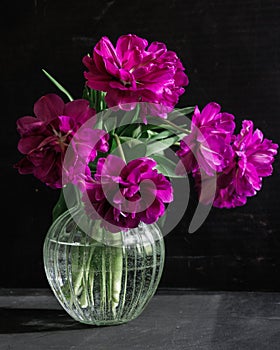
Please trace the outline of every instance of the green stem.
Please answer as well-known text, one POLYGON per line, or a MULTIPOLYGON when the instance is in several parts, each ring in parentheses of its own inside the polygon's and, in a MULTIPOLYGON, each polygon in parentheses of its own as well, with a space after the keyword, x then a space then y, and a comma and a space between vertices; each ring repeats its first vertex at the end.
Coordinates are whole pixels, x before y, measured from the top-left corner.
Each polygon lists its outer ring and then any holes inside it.
POLYGON ((117 134, 115 134, 113 135, 116 141, 118 147, 118 151, 119 151, 121 157, 124 161, 126 164, 125 154, 124 156, 123 148, 122 148, 120 140, 117 134))
POLYGON ((81 288, 83 276, 84 269, 81 267, 79 262, 80 256, 80 250, 84 251, 83 250, 83 247, 79 246, 74 247, 73 245, 71 254, 72 272, 72 276, 74 288, 74 292, 76 296, 79 296, 81 292, 81 288))
POLYGON ((89 284, 89 296, 92 303, 93 306, 94 304, 94 295, 93 290, 95 274, 94 263, 93 264, 94 258, 94 254, 96 251, 96 244, 98 242, 94 242, 96 243, 94 244, 90 246, 90 252, 87 267, 87 280, 89 284))
POLYGON ((99 91, 95 91, 95 107, 96 113, 99 113, 101 111, 100 104, 100 95, 99 91))
POLYGON ((124 248, 120 248, 122 249, 123 259, 123 273, 124 275, 122 276, 123 280, 123 290, 122 307, 125 303, 126 297, 127 284, 128 272, 127 259, 127 255, 123 249, 124 248))
POLYGON ((92 257, 95 249, 95 245, 91 245, 88 249, 89 249, 89 251, 87 255, 85 250, 84 254, 86 255, 86 262, 84 258, 83 265, 81 268, 84 272, 83 271, 82 289, 81 304, 83 308, 88 307, 88 300, 90 299, 93 305, 94 304, 93 291, 94 272, 94 268, 91 266, 92 262, 92 257))
POLYGON ((106 258, 105 253, 106 255, 106 250, 102 246, 100 247, 101 251, 101 303, 103 310, 103 314, 104 318, 106 314, 106 260, 105 260, 106 258))
POLYGON ((105 93, 102 91, 96 90, 92 90, 91 100, 94 101, 94 107, 97 114, 105 109, 106 109, 106 104, 104 99, 105 97, 105 93))
POLYGON ((106 109, 105 97, 106 93, 102 91, 100 91, 100 107, 101 111, 105 109, 106 109))
POLYGON ((116 247, 112 249, 112 253, 110 259, 111 259, 112 279, 111 287, 112 291, 112 310, 114 317, 116 314, 116 309, 119 304, 122 284, 123 263, 123 259, 122 248, 116 247))
POLYGON ((112 263, 111 259, 112 253, 112 247, 108 247, 105 249, 109 249, 109 253, 108 270, 107 287, 107 295, 109 307, 112 309, 112 276, 112 263))
POLYGON ((96 111, 96 91, 92 89, 89 90, 89 95, 90 107, 95 109, 96 111))
POLYGON ((87 279, 88 275, 87 268, 85 260, 86 252, 84 246, 83 248, 83 263, 81 269, 83 273, 83 275, 81 283, 81 292, 80 303, 82 308, 84 308, 88 307, 88 296, 87 279))

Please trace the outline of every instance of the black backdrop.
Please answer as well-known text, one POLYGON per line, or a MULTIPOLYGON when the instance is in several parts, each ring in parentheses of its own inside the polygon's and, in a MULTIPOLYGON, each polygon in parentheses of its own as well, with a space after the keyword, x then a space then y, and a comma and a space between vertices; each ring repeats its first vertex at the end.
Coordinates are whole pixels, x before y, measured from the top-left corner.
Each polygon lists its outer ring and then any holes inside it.
MULTIPOLYGON (((200 108, 211 100, 221 104, 224 110, 235 114, 238 128, 244 118, 252 119, 268 138, 279 143, 280 119, 280 63, 279 37, 280 29, 280 2, 276 0, 198 0, 194 1, 178 0, 161 1, 151 0, 115 0, 105 1, 83 0, 26 0, 20 1, 1 2, 3 22, 1 46, 1 134, 2 168, 1 173, 2 203, 0 282, 0 287, 46 287, 47 283, 42 265, 42 247, 44 238, 51 221, 51 210, 58 197, 58 192, 51 190, 30 175, 19 175, 12 165, 22 157, 17 150, 18 135, 15 126, 16 118, 31 114, 34 102, 42 95, 51 92, 59 93, 43 74, 41 69, 45 68, 67 87, 75 97, 80 97, 84 80, 81 59, 102 36, 106 35, 114 42, 121 34, 134 33, 151 41, 164 41, 170 50, 176 51, 186 68, 190 83, 178 106, 199 104, 200 108)), ((166 262, 160 286, 232 290, 280 290, 279 163, 278 157, 274 164, 274 175, 264 179, 263 188, 256 196, 249 199, 246 206, 230 210, 212 209, 204 225, 194 234, 186 234, 191 214, 191 208, 176 228, 166 238, 166 262)))

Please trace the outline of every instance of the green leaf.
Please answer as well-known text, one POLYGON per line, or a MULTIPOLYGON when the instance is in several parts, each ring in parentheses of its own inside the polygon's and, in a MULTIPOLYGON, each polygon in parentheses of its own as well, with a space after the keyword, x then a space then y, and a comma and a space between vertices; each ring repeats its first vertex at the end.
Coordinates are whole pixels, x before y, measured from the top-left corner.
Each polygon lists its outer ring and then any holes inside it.
POLYGON ((61 190, 59 198, 57 202, 52 211, 52 216, 54 222, 62 213, 63 213, 68 209, 64 198, 63 191, 61 190))
POLYGON ((142 132, 142 136, 143 134, 147 135, 147 138, 151 139, 153 137, 157 135, 158 135, 159 132, 150 130, 144 130, 146 131, 142 132))
POLYGON ((173 121, 177 118, 187 115, 192 114, 194 111, 195 107, 186 107, 184 108, 178 109, 174 109, 170 114, 169 112, 167 119, 171 121, 173 121))
POLYGON ((87 86, 85 84, 82 94, 82 98, 85 99, 89 100, 89 90, 87 86))
POLYGON ((120 142, 121 140, 123 152, 126 160, 128 162, 134 159, 144 157, 146 153, 146 144, 141 141, 137 139, 126 137, 120 137, 120 142))
POLYGON ((175 172, 176 164, 165 156, 163 155, 156 154, 152 154, 151 156, 157 163, 156 169, 165 176, 172 178, 182 178, 186 176, 177 175, 175 172))
POLYGON ((179 138, 178 136, 175 136, 161 140, 158 140, 147 145, 147 149, 146 156, 149 156, 153 154, 157 154, 158 152, 166 149, 172 146, 176 142, 180 139, 179 138))
POLYGON ((152 136, 150 138, 151 141, 160 140, 166 139, 167 138, 171 135, 174 135, 174 132, 170 130, 165 130, 161 132, 156 132, 149 130, 148 129, 148 134, 151 134, 152 136))
POLYGON ((139 124, 138 122, 139 122, 138 118, 140 109, 138 104, 133 110, 125 112, 123 116, 121 116, 120 124, 121 124, 117 129, 116 133, 120 136, 122 135, 125 136, 132 136, 132 132, 137 128, 139 124))
POLYGON ((132 137, 133 132, 138 128, 138 124, 137 124, 134 123, 126 125, 123 129, 122 125, 121 127, 117 129, 116 133, 120 136, 123 136, 132 137))
POLYGON ((138 118, 140 110, 140 107, 138 103, 135 108, 136 109, 130 110, 132 111, 127 111, 122 118, 122 120, 121 120, 123 125, 130 124, 132 124, 136 122, 138 118))
POLYGON ((46 70, 42 69, 42 70, 44 73, 58 89, 66 95, 70 101, 73 101, 73 99, 69 92, 59 83, 57 82, 55 78, 50 75, 46 70))
POLYGON ((138 138, 141 134, 142 129, 141 125, 139 125, 133 130, 132 135, 133 138, 138 138))
POLYGON ((102 119, 99 115, 96 121, 96 125, 95 123, 94 129, 102 129, 103 131, 103 117, 102 119))
MULTIPOLYGON (((110 132, 115 130, 117 123, 117 117, 115 116, 109 116, 104 122, 104 127, 107 132, 110 132)), ((103 120, 103 115, 102 118, 103 120)))
POLYGON ((118 146, 116 140, 113 135, 110 135, 111 145, 109 154, 113 154, 115 153, 114 151, 117 147, 118 146))

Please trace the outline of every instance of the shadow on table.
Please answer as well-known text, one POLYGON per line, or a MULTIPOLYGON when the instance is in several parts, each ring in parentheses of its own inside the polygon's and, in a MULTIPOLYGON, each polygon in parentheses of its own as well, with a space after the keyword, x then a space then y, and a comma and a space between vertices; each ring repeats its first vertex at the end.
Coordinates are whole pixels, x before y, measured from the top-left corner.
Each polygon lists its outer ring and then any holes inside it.
POLYGON ((35 309, 7 308, 0 308, 0 334, 24 333, 33 332, 61 331, 69 330, 84 329, 91 327, 92 328, 93 326, 86 325, 75 321, 67 314, 60 310, 35 309))

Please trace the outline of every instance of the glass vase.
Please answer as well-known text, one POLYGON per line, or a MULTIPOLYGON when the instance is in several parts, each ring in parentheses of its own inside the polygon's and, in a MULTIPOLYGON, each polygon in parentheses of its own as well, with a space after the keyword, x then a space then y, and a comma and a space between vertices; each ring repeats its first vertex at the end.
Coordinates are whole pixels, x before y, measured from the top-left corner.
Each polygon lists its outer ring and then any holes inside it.
POLYGON ((94 325, 112 325, 124 323, 136 318, 140 315, 156 291, 162 274, 165 255, 164 241, 160 230, 157 224, 146 225, 142 223, 136 228, 112 234, 100 226, 99 220, 93 221, 87 217, 82 206, 78 205, 60 215, 51 226, 45 238, 43 253, 45 272, 51 288, 61 305, 72 318, 82 323, 94 325))

